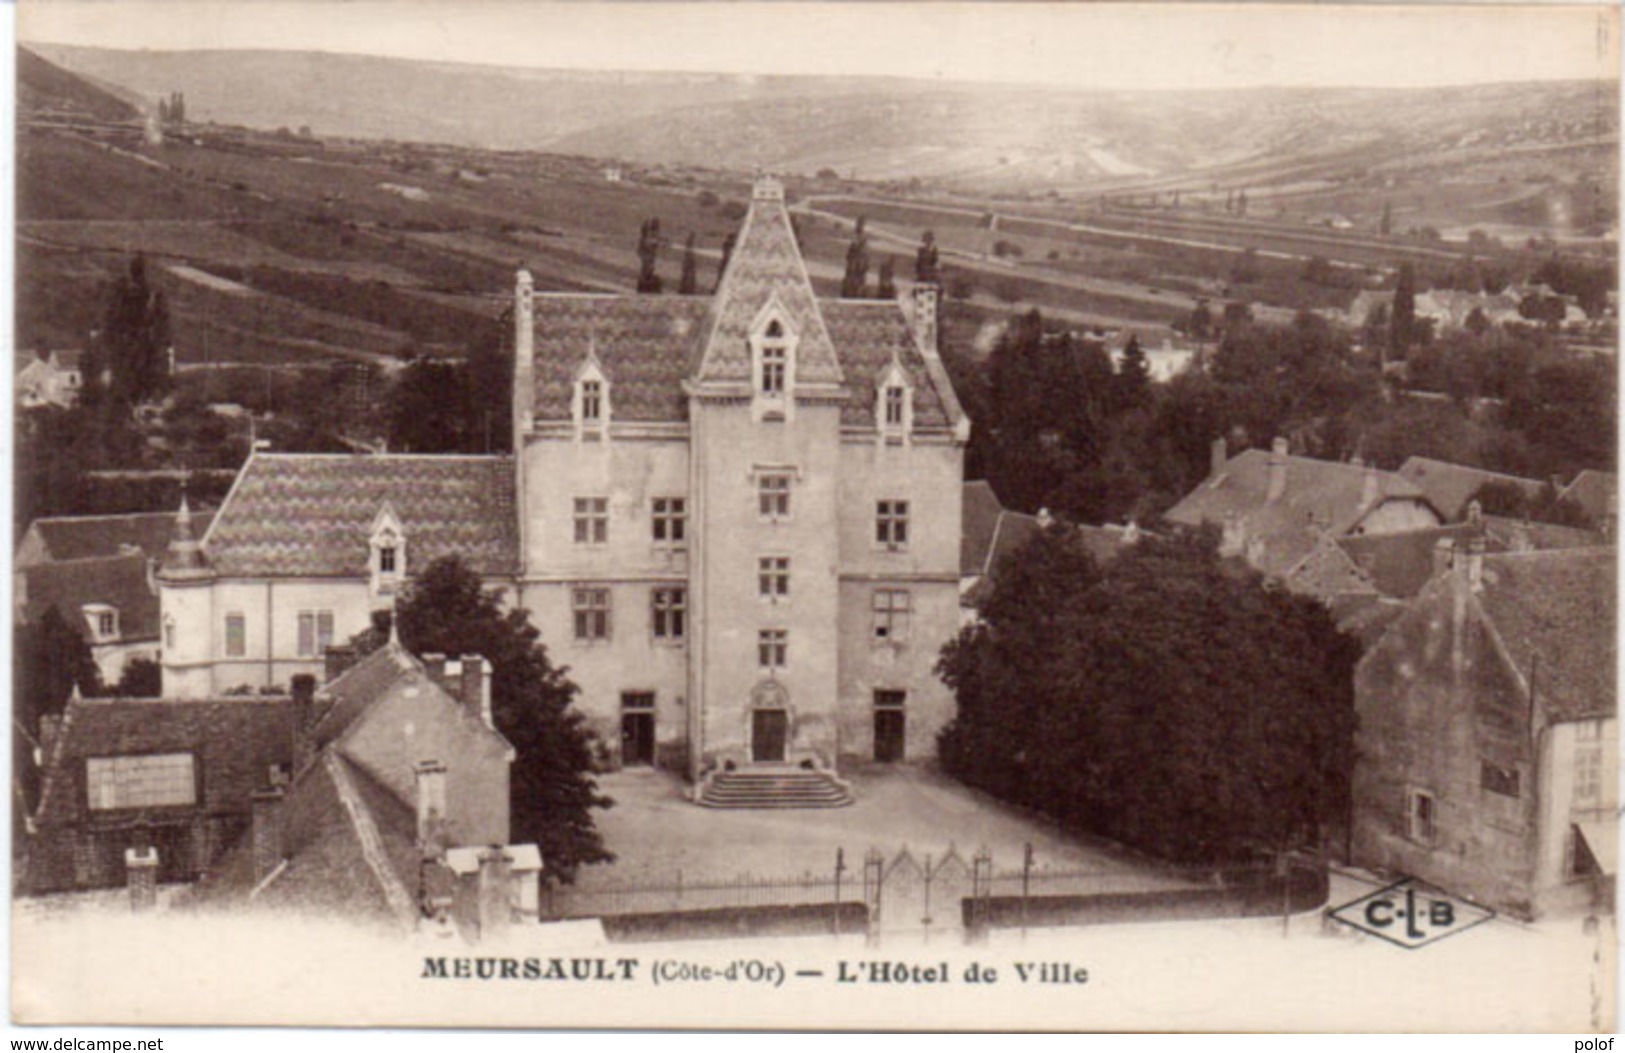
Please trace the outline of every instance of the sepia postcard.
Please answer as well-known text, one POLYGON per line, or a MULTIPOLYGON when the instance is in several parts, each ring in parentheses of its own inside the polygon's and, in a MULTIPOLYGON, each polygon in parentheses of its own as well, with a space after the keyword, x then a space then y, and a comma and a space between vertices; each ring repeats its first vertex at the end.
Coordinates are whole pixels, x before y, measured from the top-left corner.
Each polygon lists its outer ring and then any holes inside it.
POLYGON ((1610 5, 300 2, 23 0, 15 13, 10 1015, 13 1026, 1612 1033, 1618 1008, 1617 494, 1620 147, 1619 9, 1610 5))

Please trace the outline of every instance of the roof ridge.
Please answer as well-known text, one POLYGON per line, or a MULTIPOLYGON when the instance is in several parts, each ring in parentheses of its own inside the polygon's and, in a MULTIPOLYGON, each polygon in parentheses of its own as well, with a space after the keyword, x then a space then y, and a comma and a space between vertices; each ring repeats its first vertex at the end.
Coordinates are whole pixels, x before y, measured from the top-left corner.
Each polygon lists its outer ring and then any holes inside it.
POLYGON ((415 917, 411 897, 390 863, 374 818, 345 768, 346 762, 333 751, 324 751, 324 765, 354 831, 365 862, 379 884, 389 907, 399 921, 410 927, 415 917))

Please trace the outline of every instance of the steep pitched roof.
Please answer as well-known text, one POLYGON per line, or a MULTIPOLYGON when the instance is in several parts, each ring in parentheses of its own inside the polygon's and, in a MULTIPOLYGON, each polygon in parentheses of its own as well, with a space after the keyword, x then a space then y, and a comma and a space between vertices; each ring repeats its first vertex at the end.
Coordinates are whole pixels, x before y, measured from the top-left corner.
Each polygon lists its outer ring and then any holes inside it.
POLYGON ((843 374, 798 247, 780 186, 770 180, 757 183, 749 209, 715 298, 712 329, 707 336, 695 377, 701 381, 748 381, 752 375, 748 339, 752 327, 765 307, 775 299, 801 337, 794 356, 796 381, 840 383, 843 374))
POLYGON ((842 423, 856 425, 874 424, 875 395, 882 378, 894 360, 899 363, 907 377, 913 393, 913 420, 916 427, 942 427, 951 423, 943 392, 938 391, 939 378, 934 378, 898 303, 890 301, 821 300, 820 305, 849 387, 854 393, 842 407, 842 423))
POLYGON ((1467 504, 1474 493, 1486 483, 1499 483, 1517 487, 1532 498, 1539 497, 1545 484, 1539 481, 1431 459, 1413 456, 1405 461, 1398 470, 1398 475, 1419 487, 1433 505, 1451 521, 1460 519, 1465 513, 1467 504))
MULTIPOLYGON (((120 515, 40 518, 34 521, 28 532, 40 538, 46 559, 57 561, 119 556, 125 548, 138 549, 149 557, 162 558, 174 525, 174 514, 169 512, 120 515)), ((192 511, 194 528, 200 532, 207 529, 215 513, 207 508, 192 511)))
POLYGON ((1282 574, 1310 555, 1322 531, 1337 537, 1351 532, 1372 509, 1389 500, 1426 500, 1419 487, 1393 473, 1351 463, 1333 462, 1250 449, 1230 459, 1222 469, 1197 486, 1165 515, 1169 521, 1186 527, 1235 520, 1258 549, 1249 559, 1265 573, 1282 574), (1268 500, 1269 466, 1275 456, 1285 456, 1285 489, 1277 501, 1268 500), (1367 498, 1368 481, 1375 484, 1374 496, 1367 498))
POLYGON ((139 553, 128 555, 41 564, 19 570, 22 590, 21 617, 24 622, 35 623, 53 606, 73 625, 78 626, 81 608, 88 604, 107 604, 117 609, 120 641, 156 640, 159 635, 160 606, 158 596, 149 583, 147 557, 139 553))
POLYGON ((1484 557, 1479 604, 1505 647, 1506 655, 1532 691, 1543 711, 1555 722, 1615 716, 1617 709, 1616 684, 1617 614, 1615 608, 1618 554, 1612 548, 1496 554, 1484 557))
POLYGON ((332 703, 312 729, 313 741, 319 749, 340 737, 368 707, 380 699, 403 677, 414 672, 422 672, 422 665, 397 642, 393 641, 367 655, 321 689, 320 697, 332 703))
POLYGON ((1435 573, 1435 552, 1440 541, 1463 542, 1486 535, 1483 525, 1457 524, 1428 529, 1384 534, 1350 536, 1336 539, 1338 545, 1384 596, 1403 599, 1416 596, 1435 573))
POLYGON ((1610 503, 1615 499, 1617 492, 1617 476, 1613 473, 1591 470, 1586 470, 1579 473, 1575 478, 1562 492, 1561 499, 1576 503, 1582 508, 1594 523, 1599 523, 1611 513, 1610 503))
POLYGON ((1004 510, 1001 502, 988 482, 979 480, 963 483, 962 491, 961 576, 981 575, 987 566, 989 554, 1000 516, 1004 510))
POLYGON ((512 574, 518 566, 517 513, 512 459, 502 456, 348 455, 254 454, 244 467, 203 542, 209 564, 220 576, 365 576, 369 571, 370 529, 383 504, 391 504, 404 529, 411 568, 421 568, 444 556, 460 556, 474 571, 483 575, 512 574))
POLYGON ((269 785, 270 766, 292 764, 300 710, 286 699, 259 701, 239 699, 186 701, 93 699, 70 701, 46 762, 37 817, 41 826, 70 824, 82 820, 86 809, 84 761, 89 758, 141 754, 190 752, 195 755, 201 790, 197 809, 209 813, 247 813, 252 793, 269 785))
POLYGON ((635 421, 681 421, 687 419, 687 396, 682 387, 697 360, 711 304, 709 297, 545 294, 534 297, 535 326, 534 413, 540 419, 569 419, 575 376, 591 348, 611 387, 613 412, 616 419, 635 421))
POLYGON ((1338 597, 1368 596, 1374 598, 1379 593, 1371 580, 1339 544, 1338 539, 1326 534, 1321 534, 1313 540, 1311 550, 1288 572, 1286 580, 1289 588, 1296 592, 1328 602, 1338 597))
POLYGON ((1607 544, 1607 538, 1599 532, 1561 525, 1484 514, 1481 518, 1486 538, 1490 544, 1490 551, 1518 551, 1524 548, 1539 550, 1598 547, 1607 544))

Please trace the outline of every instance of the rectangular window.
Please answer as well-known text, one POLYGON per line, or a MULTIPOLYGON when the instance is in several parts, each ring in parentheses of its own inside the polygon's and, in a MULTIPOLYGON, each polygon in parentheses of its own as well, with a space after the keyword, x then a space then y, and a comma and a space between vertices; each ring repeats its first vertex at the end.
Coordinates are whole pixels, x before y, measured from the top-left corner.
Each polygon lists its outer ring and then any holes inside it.
POLYGON ((602 391, 600 382, 593 380, 583 380, 581 384, 581 415, 584 423, 598 423, 602 416, 602 391))
POLYGON ((904 707, 906 700, 906 692, 901 690, 876 689, 874 693, 874 707, 883 709, 900 708, 904 707))
POLYGON ((298 614, 297 652, 300 657, 320 657, 332 642, 334 633, 333 613, 329 611, 303 611, 298 614))
POLYGON ((774 599, 787 597, 789 593, 789 573, 790 561, 788 557, 760 557, 758 563, 759 596, 774 599))
POLYGON ((901 427, 904 422, 905 389, 897 386, 886 387, 885 396, 885 424, 890 427, 901 427))
POLYGON ((607 498, 600 497, 574 498, 574 541, 578 544, 602 544, 607 542, 608 519, 607 498))
POLYGON ((225 619, 225 652, 228 657, 243 657, 246 653, 246 620, 244 615, 240 613, 228 613, 225 619))
POLYGON ((768 396, 780 396, 784 393, 787 356, 785 346, 778 344, 764 344, 761 354, 761 393, 768 396))
POLYGON ((117 622, 116 613, 109 611, 98 612, 97 619, 97 633, 100 638, 110 638, 117 635, 117 622))
POLYGON ((621 692, 621 706, 623 710, 651 710, 655 708, 655 694, 651 692, 621 692))
POLYGON ((873 637, 876 642, 900 642, 907 639, 911 606, 911 596, 907 590, 893 589, 878 589, 872 595, 873 637))
POLYGON ((878 543, 890 547, 906 546, 908 539, 908 510, 909 502, 905 500, 882 500, 877 502, 876 529, 876 539, 878 543))
POLYGON ((1483 790, 1509 797, 1520 797, 1520 782, 1519 773, 1516 768, 1493 764, 1487 761, 1481 761, 1481 786, 1483 790))
POLYGON ((587 641, 608 639, 610 634, 610 591, 604 588, 577 588, 573 592, 574 634, 576 639, 587 641))
POLYGON ((758 632, 758 658, 759 666, 764 669, 779 669, 787 666, 787 630, 779 629, 765 629, 758 632))
POLYGON ((379 550, 379 570, 381 574, 395 574, 397 569, 397 549, 393 546, 381 546, 379 550))
POLYGON ((790 498, 791 476, 786 473, 765 473, 758 477, 759 501, 759 516, 765 519, 784 519, 789 517, 791 508, 790 498))
POLYGON ((686 545, 686 500, 682 498, 654 498, 652 504, 652 539, 658 545, 680 548, 686 545))
POLYGON ((87 759, 87 785, 89 806, 93 810, 113 810, 158 807, 177 807, 196 805, 197 799, 194 760, 191 752, 87 759))
POLYGON ((652 594, 652 623, 653 635, 657 640, 678 641, 684 639, 686 630, 686 590, 682 588, 656 588, 652 594))
POLYGON ((1436 838, 1437 828, 1436 801, 1430 793, 1419 790, 1412 790, 1409 795, 1408 810, 1408 832, 1411 839, 1424 844, 1432 844, 1436 838))
POLYGON ((1600 742, 1588 741, 1577 744, 1575 753, 1574 804, 1578 806, 1594 806, 1600 804, 1602 797, 1602 784, 1603 752, 1600 742))

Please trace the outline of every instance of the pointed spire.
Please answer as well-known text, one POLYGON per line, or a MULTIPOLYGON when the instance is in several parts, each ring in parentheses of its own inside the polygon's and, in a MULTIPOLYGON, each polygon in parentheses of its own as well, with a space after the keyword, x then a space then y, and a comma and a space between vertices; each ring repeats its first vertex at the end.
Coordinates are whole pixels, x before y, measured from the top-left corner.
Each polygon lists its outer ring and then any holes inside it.
POLYGON ((201 545, 194 535, 192 517, 183 485, 180 505, 176 515, 170 541, 158 573, 160 580, 175 581, 210 577, 210 573, 201 545))

